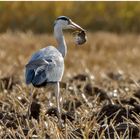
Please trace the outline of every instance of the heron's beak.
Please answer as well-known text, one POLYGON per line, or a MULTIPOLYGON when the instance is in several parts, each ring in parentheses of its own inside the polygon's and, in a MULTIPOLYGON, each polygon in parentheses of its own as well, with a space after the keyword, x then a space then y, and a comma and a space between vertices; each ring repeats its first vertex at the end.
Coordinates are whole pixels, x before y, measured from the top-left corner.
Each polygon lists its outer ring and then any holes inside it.
POLYGON ((82 31, 86 31, 84 29, 75 23, 71 21, 70 25, 69 25, 71 29, 82 31))

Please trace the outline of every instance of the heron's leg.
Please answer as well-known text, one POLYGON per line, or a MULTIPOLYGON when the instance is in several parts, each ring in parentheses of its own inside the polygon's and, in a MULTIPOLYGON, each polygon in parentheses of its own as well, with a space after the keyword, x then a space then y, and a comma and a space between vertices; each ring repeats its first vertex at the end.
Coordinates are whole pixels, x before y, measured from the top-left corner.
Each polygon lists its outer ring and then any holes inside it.
POLYGON ((61 115, 62 111, 60 105, 60 88, 59 83, 58 81, 55 85, 55 93, 57 106, 58 112, 58 122, 60 127, 62 128, 62 124, 61 115))
POLYGON ((33 95, 34 91, 33 93, 33 88, 31 88, 31 93, 29 93, 29 104, 27 114, 27 119, 29 120, 30 119, 31 111, 31 105, 33 101, 33 95))

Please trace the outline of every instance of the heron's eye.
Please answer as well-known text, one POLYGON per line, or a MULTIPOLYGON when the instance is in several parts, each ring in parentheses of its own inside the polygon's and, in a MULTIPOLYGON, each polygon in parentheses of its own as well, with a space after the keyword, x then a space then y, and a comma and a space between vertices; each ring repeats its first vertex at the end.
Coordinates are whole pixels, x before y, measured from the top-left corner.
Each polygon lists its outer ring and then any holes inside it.
POLYGON ((70 22, 72 21, 68 20, 67 19, 68 25, 72 23, 70 22))

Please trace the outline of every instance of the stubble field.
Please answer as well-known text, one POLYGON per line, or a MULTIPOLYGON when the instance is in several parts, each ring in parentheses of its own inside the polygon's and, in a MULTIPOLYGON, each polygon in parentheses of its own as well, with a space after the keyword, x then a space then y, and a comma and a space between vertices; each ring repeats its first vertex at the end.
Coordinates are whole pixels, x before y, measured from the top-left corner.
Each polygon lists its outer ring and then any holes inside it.
POLYGON ((66 40, 68 48, 68 53, 65 59, 65 71, 61 85, 61 93, 63 100, 63 108, 62 119, 65 127, 61 131, 57 125, 57 121, 55 97, 48 99, 48 92, 46 88, 37 89, 26 85, 24 79, 24 67, 33 53, 42 48, 51 44, 56 46, 55 40, 51 34, 36 35, 30 32, 25 33, 15 32, 17 33, 9 32, 0 35, 0 138, 140 138, 140 114, 139 116, 140 110, 140 35, 132 34, 118 34, 105 32, 87 33, 88 39, 87 43, 82 46, 75 46, 72 35, 70 34, 66 34, 66 40), (31 113, 29 117, 28 113, 28 109, 31 103, 31 113), (51 102, 52 107, 48 106, 51 102))

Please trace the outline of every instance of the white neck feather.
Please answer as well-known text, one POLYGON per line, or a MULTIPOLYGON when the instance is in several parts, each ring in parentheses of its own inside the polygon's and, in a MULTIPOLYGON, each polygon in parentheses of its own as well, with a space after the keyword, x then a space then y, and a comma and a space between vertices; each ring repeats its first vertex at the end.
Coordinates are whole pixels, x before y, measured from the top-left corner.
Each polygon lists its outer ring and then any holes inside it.
POLYGON ((56 39, 58 44, 58 48, 57 49, 59 50, 63 57, 65 57, 67 53, 67 48, 65 40, 62 29, 62 27, 58 25, 55 25, 54 28, 54 35, 56 39))

